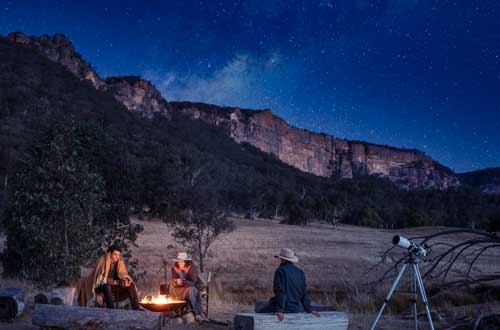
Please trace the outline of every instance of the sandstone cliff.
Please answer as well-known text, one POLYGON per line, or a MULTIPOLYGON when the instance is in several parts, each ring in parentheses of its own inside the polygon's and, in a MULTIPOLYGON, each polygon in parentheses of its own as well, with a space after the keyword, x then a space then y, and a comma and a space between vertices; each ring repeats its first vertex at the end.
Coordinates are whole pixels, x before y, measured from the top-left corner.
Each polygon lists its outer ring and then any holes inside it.
POLYGON ((116 99, 125 105, 128 110, 142 113, 145 117, 152 118, 156 112, 162 114, 169 116, 168 110, 169 108, 167 101, 162 97, 160 93, 150 82, 143 80, 136 76, 128 76, 124 77, 114 77, 106 79, 104 89, 111 93, 116 99))
POLYGON ((326 177, 334 176, 348 178, 364 175, 376 175, 387 177, 401 187, 409 189, 426 187, 431 188, 446 189, 460 184, 457 177, 452 171, 436 162, 430 157, 417 150, 411 150, 377 145, 365 142, 343 140, 330 135, 320 134, 290 126, 282 119, 273 114, 271 110, 248 110, 237 108, 225 108, 201 103, 179 102, 167 102, 152 84, 135 76, 107 78, 104 82, 91 67, 76 53, 72 44, 67 38, 59 34, 53 36, 29 37, 21 33, 11 33, 8 37, 11 41, 34 46, 50 59, 60 63, 81 79, 90 80, 96 88, 109 92, 130 110, 138 112, 149 118, 158 113, 169 116, 181 113, 221 128, 238 143, 250 143, 265 152, 275 155, 278 159, 303 171, 326 177))
POLYGON ((19 32, 9 33, 7 37, 8 40, 18 43, 32 46, 36 48, 51 60, 62 64, 71 72, 81 79, 90 80, 96 88, 101 88, 104 84, 103 82, 89 64, 86 63, 76 51, 71 41, 61 34, 56 34, 52 37, 45 35, 38 37, 31 37, 19 32))
POLYGON ((364 175, 378 175, 387 177, 402 187, 410 189, 424 187, 443 189, 459 185, 459 181, 452 171, 434 161, 428 156, 417 150, 409 150, 377 145, 364 142, 350 141, 336 138, 330 135, 320 134, 290 126, 282 119, 274 115, 271 110, 254 111, 237 108, 224 108, 200 103, 180 102, 170 102, 171 111, 180 112, 220 127, 238 143, 246 142, 257 147, 265 152, 273 154, 282 161, 303 171, 326 177, 335 176, 346 178, 364 175))
POLYGON ((125 105, 128 110, 142 113, 145 117, 151 118, 156 113, 162 113, 167 114, 168 104, 157 89, 149 82, 134 76, 114 77, 107 78, 105 81, 101 79, 92 67, 84 61, 80 55, 76 52, 72 43, 68 38, 61 34, 56 34, 52 37, 45 35, 38 37, 31 37, 19 32, 8 34, 7 39, 13 42, 33 47, 37 49, 48 58, 63 65, 71 72, 81 79, 91 81, 95 88, 101 90, 110 92, 116 99, 125 105))

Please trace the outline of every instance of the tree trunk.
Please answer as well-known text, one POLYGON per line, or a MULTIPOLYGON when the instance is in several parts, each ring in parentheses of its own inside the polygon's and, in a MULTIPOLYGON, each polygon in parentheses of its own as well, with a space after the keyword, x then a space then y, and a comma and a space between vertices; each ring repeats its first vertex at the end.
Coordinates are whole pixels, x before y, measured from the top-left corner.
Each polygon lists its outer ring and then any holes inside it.
POLYGON ((203 256, 200 255, 199 257, 200 265, 200 272, 203 273, 204 271, 204 260, 203 256))
POLYGON ((65 255, 63 259, 65 276, 64 278, 66 281, 69 277, 68 270, 67 261, 69 257, 69 243, 68 236, 67 223, 67 219, 68 218, 64 217, 64 243, 65 255))
POLYGON ((35 306, 32 323, 41 327, 52 327, 70 330, 89 329, 122 330, 158 330, 161 328, 160 317, 160 313, 156 313, 145 311, 138 311, 118 309, 93 308, 72 306, 54 305, 46 305, 36 304, 35 306))

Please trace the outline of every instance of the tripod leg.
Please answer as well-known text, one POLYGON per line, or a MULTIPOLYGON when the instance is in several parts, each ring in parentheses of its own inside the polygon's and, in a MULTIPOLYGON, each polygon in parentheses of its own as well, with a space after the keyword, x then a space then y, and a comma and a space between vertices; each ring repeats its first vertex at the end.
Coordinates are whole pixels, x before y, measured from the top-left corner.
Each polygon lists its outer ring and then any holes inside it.
POLYGON ((382 315, 385 308, 390 300, 392 295, 398 284, 407 266, 406 262, 402 267, 393 283, 391 288, 385 299, 373 324, 371 328, 371 330, 375 329, 377 323, 382 315))
POLYGON ((416 275, 415 273, 413 268, 410 276, 411 280, 411 291, 412 295, 411 302, 411 312, 413 316, 414 320, 415 330, 418 330, 417 306, 417 290, 416 275))
POLYGON ((428 298, 427 298, 421 274, 419 269, 418 264, 414 264, 413 266, 416 276, 417 282, 419 287, 423 302, 426 312, 431 330, 434 330, 433 322, 432 319, 429 306, 428 298))

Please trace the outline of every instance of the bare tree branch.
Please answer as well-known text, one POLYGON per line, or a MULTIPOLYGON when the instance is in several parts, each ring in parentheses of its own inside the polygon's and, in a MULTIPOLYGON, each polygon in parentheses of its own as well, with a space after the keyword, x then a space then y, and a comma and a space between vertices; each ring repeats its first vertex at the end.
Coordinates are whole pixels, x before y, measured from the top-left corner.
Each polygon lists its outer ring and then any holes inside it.
MULTIPOLYGON (((421 245, 427 245, 430 249, 435 251, 436 255, 432 259, 428 258, 424 261, 429 262, 429 266, 423 277, 431 277, 440 280, 442 286, 455 286, 476 284, 493 281, 500 280, 500 272, 487 274, 483 274, 475 278, 471 278, 471 274, 473 267, 482 255, 491 249, 500 248, 500 238, 497 234, 473 229, 451 229, 428 235, 416 236, 410 238, 410 240, 420 240, 421 245), (467 270, 462 279, 455 279, 450 282, 446 282, 459 262, 467 264, 467 270), (443 241, 452 235, 468 235, 455 243, 451 243, 443 241)), ((396 275, 399 267, 406 259, 407 254, 390 264, 388 269, 382 275, 377 282, 380 282, 392 278, 396 275)), ((395 247, 391 247, 383 252, 380 262, 370 268, 370 271, 382 265, 387 264, 387 260, 390 260, 389 254, 395 247)))

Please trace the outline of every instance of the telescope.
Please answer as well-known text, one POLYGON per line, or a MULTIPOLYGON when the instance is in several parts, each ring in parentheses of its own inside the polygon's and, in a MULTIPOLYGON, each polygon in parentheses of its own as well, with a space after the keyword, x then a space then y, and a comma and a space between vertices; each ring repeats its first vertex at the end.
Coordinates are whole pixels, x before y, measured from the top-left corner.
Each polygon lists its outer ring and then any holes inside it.
POLYGON ((411 241, 403 236, 397 235, 392 238, 393 244, 408 250, 409 253, 405 260, 382 305, 377 316, 372 325, 371 330, 375 330, 376 326, 382 315, 384 310, 389 302, 403 275, 407 267, 410 266, 411 270, 410 278, 412 299, 411 300, 411 308, 414 320, 414 329, 418 329, 417 298, 417 289, 418 287, 429 323, 429 329, 434 330, 428 299, 425 291, 423 279, 420 272, 419 264, 422 260, 418 257, 419 255, 425 257, 431 252, 427 245, 421 245, 411 241))
POLYGON ((424 257, 428 255, 429 251, 424 247, 420 245, 417 243, 413 242, 402 236, 398 235, 395 235, 392 240, 393 244, 405 249, 406 249, 411 253, 415 254, 416 255, 420 255, 424 257))

